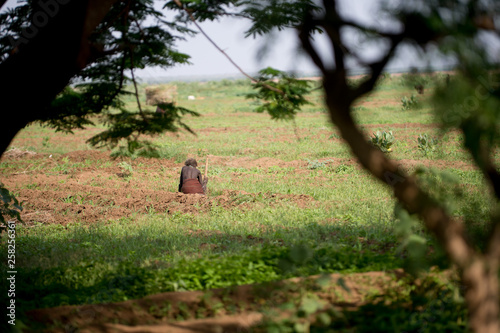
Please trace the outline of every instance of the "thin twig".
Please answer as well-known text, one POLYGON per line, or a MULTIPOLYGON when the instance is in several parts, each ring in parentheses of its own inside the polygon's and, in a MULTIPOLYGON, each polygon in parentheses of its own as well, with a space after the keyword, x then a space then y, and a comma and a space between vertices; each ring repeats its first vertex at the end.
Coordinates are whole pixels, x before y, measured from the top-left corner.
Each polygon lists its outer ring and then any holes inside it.
POLYGON ((142 36, 143 40, 145 40, 145 34, 136 18, 132 17, 132 19, 135 23, 139 30, 142 36))
POLYGON ((134 70, 133 53, 131 49, 130 51, 131 69, 131 73, 133 84, 134 82, 135 94, 136 98, 140 114, 144 117, 140 102, 139 97, 136 79, 135 80, 134 70))
MULTIPOLYGON (((136 99, 139 110, 140 113, 143 119, 146 120, 143 112, 139 98, 137 83, 134 73, 133 47, 128 42, 128 38, 127 36, 128 28, 126 32, 124 27, 128 27, 129 12, 127 11, 124 16, 123 19, 123 23, 124 31, 122 31, 123 37, 126 43, 129 47, 131 66, 130 71, 131 69, 131 75, 134 86, 136 99)), ((127 8, 129 8, 130 4, 130 0, 127 4, 127 8)), ((125 58, 125 53, 124 56, 125 58)))
POLYGON ((224 55, 241 73, 255 83, 258 82, 263 86, 268 89, 272 91, 276 92, 287 98, 286 94, 281 90, 266 84, 266 83, 261 82, 248 74, 239 66, 232 59, 227 53, 223 50, 210 38, 196 21, 196 20, 192 14, 188 9, 184 7, 180 0, 174 0, 175 3, 183 10, 187 13, 191 20, 200 31, 214 47, 224 55))

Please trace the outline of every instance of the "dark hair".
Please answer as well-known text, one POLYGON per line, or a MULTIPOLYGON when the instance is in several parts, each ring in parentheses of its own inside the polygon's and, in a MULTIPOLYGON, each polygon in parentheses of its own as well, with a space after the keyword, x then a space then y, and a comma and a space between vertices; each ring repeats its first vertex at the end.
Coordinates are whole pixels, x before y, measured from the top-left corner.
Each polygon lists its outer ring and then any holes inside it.
POLYGON ((197 162, 194 158, 190 158, 186 160, 185 163, 186 166, 190 166, 197 167, 197 162))

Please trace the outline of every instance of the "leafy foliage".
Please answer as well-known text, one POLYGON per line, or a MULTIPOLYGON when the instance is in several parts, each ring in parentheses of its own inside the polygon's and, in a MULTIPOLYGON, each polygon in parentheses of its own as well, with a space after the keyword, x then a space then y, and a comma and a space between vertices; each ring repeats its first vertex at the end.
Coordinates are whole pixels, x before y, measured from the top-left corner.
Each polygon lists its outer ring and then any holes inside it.
MULTIPOLYGON (((210 1, 188 0, 183 0, 182 3, 183 7, 189 11, 198 22, 203 22, 207 20, 214 20, 219 18, 220 16, 227 15, 241 16, 241 13, 233 10, 243 2, 239 0, 226 0, 210 1)), ((176 21, 184 22, 185 23, 190 21, 188 14, 181 8, 178 5, 175 1, 167 1, 163 8, 178 12, 176 17, 176 21)))
POLYGON ((311 170, 322 168, 326 166, 327 161, 322 162, 317 160, 308 160, 308 169, 312 169, 311 170))
POLYGON ((392 131, 387 132, 385 131, 382 132, 378 131, 374 133, 372 139, 371 137, 371 142, 375 147, 379 148, 382 152, 387 153, 391 152, 392 150, 391 146, 393 145, 394 141, 394 137, 392 131))
POLYGON ((271 32, 275 29, 280 31, 289 28, 297 27, 302 24, 305 13, 319 11, 322 9, 314 1, 306 0, 296 0, 290 1, 272 0, 270 1, 243 1, 239 3, 244 6, 242 11, 242 15, 252 18, 253 24, 250 29, 246 32, 246 37, 250 36, 263 35, 271 32))
POLYGON ((404 96, 401 98, 402 110, 404 110, 417 109, 419 106, 420 108, 420 103, 417 97, 413 94, 412 94, 409 99, 408 97, 404 96))
POLYGON ((435 138, 430 137, 425 133, 420 135, 417 139, 418 147, 418 149, 426 154, 427 154, 435 150, 438 140, 435 138))
POLYGON ((451 81, 448 85, 443 85, 439 87, 434 99, 438 119, 443 123, 445 129, 449 130, 455 128, 460 129, 464 135, 464 145, 471 153, 476 162, 481 162, 480 166, 486 161, 481 161, 481 155, 486 156, 500 143, 500 136, 498 132, 500 121, 500 88, 498 75, 494 73, 486 73, 482 71, 476 74, 477 76, 473 78, 460 76, 451 81))
MULTIPOLYGON (((123 97, 132 94, 137 96, 138 91, 130 92, 125 90, 127 83, 135 83, 134 70, 152 66, 166 68, 179 64, 187 64, 189 56, 175 50, 175 41, 184 38, 177 34, 194 34, 181 21, 167 20, 163 13, 155 10, 153 0, 136 0, 138 1, 117 2, 107 14, 90 38, 95 54, 94 61, 72 78, 71 85, 65 88, 40 114, 38 121, 47 126, 60 131, 71 133, 73 129, 80 129, 102 120, 110 129, 90 139, 90 143, 95 146, 109 145, 114 148, 122 137, 128 141, 128 149, 133 150, 148 144, 139 141, 139 134, 156 134, 166 131, 173 131, 177 129, 176 123, 185 127, 179 120, 181 115, 193 112, 173 106, 169 106, 169 113, 162 118, 143 114, 138 104, 140 116, 124 108, 123 97), (96 114, 104 117, 95 118, 96 114)), ((25 1, 21 5, 0 15, 0 24, 2 31, 0 38, 0 60, 6 60, 12 50, 12 40, 21 36, 26 25, 31 21, 32 14, 42 10, 35 1, 25 1)))
POLYGON ((249 98, 266 101, 265 103, 254 110, 259 113, 268 112, 273 119, 282 120, 292 120, 302 106, 308 104, 312 104, 303 96, 309 92, 309 87, 310 81, 306 80, 299 80, 284 72, 269 67, 260 71, 258 81, 254 85, 254 89, 258 90, 258 92, 246 95, 249 98))
MULTIPOLYGON (((462 332, 467 331, 466 311, 463 300, 458 293, 458 288, 449 283, 445 283, 429 274, 421 280, 419 284, 415 284, 412 279, 402 279, 396 289, 381 299, 381 295, 373 295, 369 297, 367 304, 351 309, 339 309, 314 295, 305 287, 299 290, 298 296, 294 297, 285 304, 287 316, 281 316, 278 320, 274 314, 265 314, 264 320, 253 330, 257 332, 396 332, 462 332)), ((344 288, 348 292, 352 292, 343 283, 343 279, 337 279, 336 284, 344 288)), ((321 288, 322 283, 319 279, 316 284, 317 290, 321 288)))
POLYGON ((134 113, 123 110, 117 114, 108 114, 106 122, 110 125, 110 129, 99 134, 88 140, 91 145, 99 147, 107 144, 110 148, 114 148, 119 144, 121 139, 125 138, 127 141, 127 146, 130 153, 132 153, 136 150, 142 148, 151 148, 151 145, 147 143, 142 143, 138 141, 139 136, 145 134, 156 135, 161 133, 165 130, 175 132, 181 127, 192 133, 192 131, 186 124, 181 121, 182 115, 188 114, 194 116, 199 116, 198 113, 181 107, 177 107, 170 103, 158 104, 166 112, 160 113, 142 111, 144 112, 134 113))
POLYGON ((149 267, 142 267, 131 261, 123 261, 116 265, 94 261, 84 262, 72 267, 62 267, 45 270, 35 269, 22 275, 18 282, 21 299, 29 299, 28 295, 36 290, 39 297, 26 304, 26 308, 50 307, 67 304, 75 304, 113 302, 142 297, 151 294, 169 291, 210 289, 277 280, 295 276, 305 276, 333 271, 354 272, 396 268, 401 262, 393 259, 392 254, 363 253, 359 250, 345 251, 332 247, 312 247, 300 244, 289 248, 274 246, 270 246, 224 257, 212 255, 193 260, 181 260, 171 267, 153 269, 149 267))
POLYGON ((10 218, 14 218, 21 221, 20 212, 23 209, 17 199, 9 190, 4 187, 3 183, 0 182, 0 193, 2 202, 0 208, 0 224, 6 224, 6 219, 10 218))

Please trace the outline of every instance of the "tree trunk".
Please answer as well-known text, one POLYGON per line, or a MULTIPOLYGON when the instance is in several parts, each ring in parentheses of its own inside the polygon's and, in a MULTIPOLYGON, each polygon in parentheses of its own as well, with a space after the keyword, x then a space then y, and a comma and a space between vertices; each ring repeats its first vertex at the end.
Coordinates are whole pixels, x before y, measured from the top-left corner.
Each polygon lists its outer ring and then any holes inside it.
POLYGON ((388 159, 380 150, 376 149, 366 140, 350 115, 350 104, 341 104, 347 92, 342 92, 337 83, 325 74, 323 83, 326 91, 326 102, 332 122, 338 127, 343 137, 362 166, 380 180, 393 188, 395 197, 411 213, 418 214, 422 219, 427 229, 435 235, 444 248, 452 262, 456 264, 461 271, 461 281, 466 288, 465 298, 469 315, 469 326, 475 333, 500 333, 500 322, 498 270, 498 259, 497 251, 493 248, 488 250, 489 256, 479 255, 467 241, 463 224, 453 219, 436 203, 429 198, 419 187, 413 178, 401 174, 395 161, 388 159))
POLYGON ((466 288, 465 293, 466 302, 469 313, 469 325, 474 332, 481 333, 496 333, 500 332, 499 317, 500 313, 499 304, 499 300, 498 268, 494 260, 489 262, 483 256, 473 261, 470 266, 463 270, 462 274, 462 280, 466 288))

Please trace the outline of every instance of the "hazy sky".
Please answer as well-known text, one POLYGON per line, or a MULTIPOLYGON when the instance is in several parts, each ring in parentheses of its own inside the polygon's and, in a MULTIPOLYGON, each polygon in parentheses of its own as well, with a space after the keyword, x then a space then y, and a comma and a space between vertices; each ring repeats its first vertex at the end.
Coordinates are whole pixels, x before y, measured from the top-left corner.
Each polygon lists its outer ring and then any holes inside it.
MULTIPOLYGON (((307 56, 298 51, 298 39, 294 30, 279 32, 274 39, 264 38, 254 39, 250 37, 245 39, 244 32, 248 26, 248 22, 240 19, 225 18, 220 21, 202 23, 201 25, 205 32, 245 71, 249 73, 254 73, 260 69, 269 66, 282 70, 311 73, 317 70, 307 56), (267 43, 270 51, 265 58, 257 59, 258 49, 267 43)), ((191 56, 191 65, 183 65, 165 70, 153 68, 138 71, 139 76, 146 78, 171 76, 175 77, 184 76, 204 76, 233 74, 240 73, 202 34, 198 35, 187 40, 178 42, 178 50, 191 56)), ((379 0, 339 0, 339 6, 342 13, 352 19, 360 22, 372 24, 384 24, 377 21, 378 16, 376 12, 379 0)), ((412 65, 425 65, 419 62, 419 57, 413 52, 402 50, 400 56, 390 65, 394 68, 400 68, 412 65)), ((319 37, 317 44, 325 59, 333 58, 327 54, 327 43, 319 37)), ((374 46, 366 49, 363 53, 367 58, 375 58, 378 47, 374 46)), ((8 0, 5 6, 16 6, 16 0, 8 0)), ((158 1, 158 10, 165 1, 158 1)), ((348 40, 355 45, 356 41, 348 40)), ((190 26, 196 31, 196 26, 190 26)))
MULTIPOLYGON (((227 18, 218 22, 205 22, 200 25, 215 43, 222 49, 244 70, 252 73, 264 67, 271 66, 283 70, 291 70, 312 72, 316 69, 307 57, 298 52, 296 35, 294 31, 281 32, 274 38, 243 38, 246 25, 244 21, 227 18), (257 59, 258 49, 267 44, 270 52, 262 59, 257 59)), ((218 51, 201 33, 185 42, 179 41, 178 45, 181 52, 191 55, 190 62, 194 65, 186 65, 168 69, 164 74, 173 76, 184 75, 234 74, 239 72, 220 51, 218 51)), ((150 76, 161 72, 149 69, 142 74, 150 76)))
MULTIPOLYGON (((278 32, 274 37, 244 38, 244 33, 249 25, 248 21, 239 19, 225 18, 220 21, 214 22, 205 22, 200 24, 203 30, 245 71, 249 73, 256 73, 259 69, 269 66, 282 70, 300 72, 312 73, 317 71, 315 66, 306 54, 301 53, 298 47, 299 43, 296 32, 292 30, 278 32), (266 45, 269 51, 263 59, 258 58, 258 50, 266 45)), ((181 66, 169 69, 167 71, 151 69, 147 69, 142 72, 142 76, 153 77, 157 75, 176 76, 231 74, 235 74, 240 72, 200 33, 185 42, 178 42, 179 50, 190 55, 193 66, 181 66)), ((341 12, 357 21, 373 23, 378 1, 370 0, 339 0, 341 12)), ((317 44, 320 51, 328 49, 326 41, 319 38, 317 44)), ((193 24, 192 29, 197 30, 193 24)), ((326 52, 322 53, 328 58, 326 52)))

